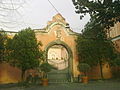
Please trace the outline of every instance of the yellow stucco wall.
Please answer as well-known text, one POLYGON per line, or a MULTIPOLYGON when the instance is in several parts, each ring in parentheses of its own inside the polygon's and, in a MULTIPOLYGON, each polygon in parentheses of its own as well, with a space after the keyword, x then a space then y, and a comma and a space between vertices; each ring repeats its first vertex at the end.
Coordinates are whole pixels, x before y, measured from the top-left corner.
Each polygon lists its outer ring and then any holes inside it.
POLYGON ((120 35, 120 29, 119 31, 120 27, 120 22, 118 22, 113 26, 115 27, 112 27, 109 29, 108 36, 109 37, 113 38, 119 35, 120 35))
MULTIPOLYGON (((101 79, 100 68, 99 64, 98 66, 96 66, 92 67, 88 74, 89 78, 92 79, 101 79)), ((111 69, 108 63, 104 64, 103 64, 102 68, 103 74, 104 79, 108 79, 112 77, 112 74, 111 69)))
POLYGON ((0 64, 0 83, 15 83, 20 81, 20 73, 21 73, 19 69, 17 68, 12 67, 8 64, 7 63, 4 63, 0 64))

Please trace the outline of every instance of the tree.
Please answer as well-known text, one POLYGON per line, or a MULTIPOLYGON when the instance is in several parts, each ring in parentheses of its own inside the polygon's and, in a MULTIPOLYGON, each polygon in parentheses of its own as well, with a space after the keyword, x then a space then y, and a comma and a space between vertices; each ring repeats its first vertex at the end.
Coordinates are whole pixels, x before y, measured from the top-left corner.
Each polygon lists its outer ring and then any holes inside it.
POLYGON ((85 76, 87 76, 87 73, 90 69, 90 65, 86 63, 80 63, 80 65, 79 63, 77 67, 79 71, 84 72, 85 76))
POLYGON ((120 54, 119 52, 117 56, 112 62, 112 66, 116 67, 120 67, 120 54))
POLYGON ((37 39, 36 39, 34 31, 29 28, 26 29, 21 31, 12 38, 14 39, 9 39, 7 44, 7 48, 9 51, 9 63, 14 66, 20 68, 22 72, 21 75, 22 80, 24 79, 25 71, 29 69, 33 69, 39 67, 39 64, 40 62, 43 58, 43 52, 40 48, 41 44, 42 46, 41 42, 37 42, 37 39))
POLYGON ((92 67, 96 65, 99 65, 100 67, 101 78, 103 79, 104 78, 103 76, 102 65, 107 62, 107 63, 112 64, 112 59, 113 61, 116 57, 117 52, 116 51, 112 42, 113 41, 111 41, 107 39, 106 40, 106 35, 104 33, 100 33, 99 31, 103 32, 102 31, 102 28, 104 28, 99 25, 95 25, 97 26, 93 28, 93 26, 91 29, 91 25, 95 24, 93 23, 95 22, 92 22, 87 24, 85 29, 84 30, 82 35, 79 35, 76 41, 77 45, 78 54, 80 62, 81 63, 87 63, 92 67))
POLYGON ((56 69, 54 67, 47 62, 43 62, 40 66, 40 69, 43 73, 43 77, 41 78, 47 78, 47 77, 48 71, 49 73, 52 69, 56 69))
POLYGON ((114 47, 114 45, 108 38, 106 33, 112 25, 113 27, 115 23, 120 22, 120 0, 72 0, 74 5, 75 5, 76 11, 76 13, 80 14, 80 19, 81 19, 88 13, 91 17, 90 22, 86 25, 84 30, 83 31, 82 36, 78 36, 77 42, 77 46, 78 50, 79 58, 83 60, 81 61, 88 63, 92 66, 94 65, 98 65, 99 64, 101 72, 101 76, 103 79, 102 67, 102 63, 103 65, 106 61, 107 62, 111 64, 114 64, 111 62, 115 62, 116 61, 112 61, 117 57, 117 52, 114 47))
POLYGON ((79 63, 87 63, 92 67, 98 65, 100 66, 100 72, 101 70, 100 74, 101 72, 101 78, 105 78, 103 76, 102 65, 107 62, 110 64, 111 64, 111 62, 115 57, 115 51, 113 46, 111 42, 109 41, 105 41, 105 42, 101 40, 90 39, 89 37, 89 39, 79 36, 78 37, 78 38, 76 42, 77 42, 77 47, 79 59, 80 60, 79 63))
POLYGON ((88 22, 85 26, 84 30, 83 31, 83 36, 85 36, 87 38, 91 38, 96 39, 94 38, 99 39, 108 40, 106 32, 104 30, 104 26, 99 24, 100 23, 96 23, 96 21, 93 17, 90 21, 91 22, 88 22))
POLYGON ((116 22, 120 22, 120 8, 119 10, 120 6, 120 0, 72 0, 74 5, 75 5, 76 11, 76 13, 80 14, 80 19, 81 19, 88 13, 90 14, 91 18, 95 18, 97 23, 104 25, 104 27, 108 29, 108 27, 109 29, 112 25, 113 27, 116 22))
POLYGON ((0 62, 1 62, 5 61, 6 49, 5 45, 7 40, 7 35, 6 34, 2 29, 0 32, 0 62))

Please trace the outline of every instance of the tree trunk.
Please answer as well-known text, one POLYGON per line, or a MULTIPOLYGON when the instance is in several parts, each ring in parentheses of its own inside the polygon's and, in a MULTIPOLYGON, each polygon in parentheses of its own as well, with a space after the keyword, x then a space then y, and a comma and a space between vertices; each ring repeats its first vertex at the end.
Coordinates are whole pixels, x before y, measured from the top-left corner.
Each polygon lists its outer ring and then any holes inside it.
POLYGON ((103 62, 99 61, 100 69, 100 73, 102 81, 104 79, 102 67, 102 63, 103 62))
POLYGON ((22 70, 21 76, 21 80, 24 81, 25 74, 25 70, 22 70))

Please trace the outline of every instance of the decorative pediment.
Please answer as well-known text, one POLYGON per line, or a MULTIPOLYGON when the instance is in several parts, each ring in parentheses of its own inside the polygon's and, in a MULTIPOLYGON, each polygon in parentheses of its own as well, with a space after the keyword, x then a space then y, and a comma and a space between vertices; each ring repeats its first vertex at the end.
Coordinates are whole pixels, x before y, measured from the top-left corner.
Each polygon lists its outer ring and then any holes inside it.
POLYGON ((67 23, 65 20, 65 17, 64 19, 62 15, 58 13, 57 15, 56 13, 55 17, 54 15, 51 21, 48 21, 47 25, 49 25, 55 22, 59 22, 64 24, 68 24, 67 23))
POLYGON ((54 16, 53 16, 52 20, 47 22, 47 26, 43 29, 34 30, 37 32, 45 33, 49 33, 52 29, 50 28, 54 28, 52 27, 59 25, 62 29, 63 27, 63 31, 64 29, 66 33, 70 35, 74 35, 78 33, 73 32, 70 28, 69 24, 66 22, 64 17, 59 13, 57 14, 54 16))

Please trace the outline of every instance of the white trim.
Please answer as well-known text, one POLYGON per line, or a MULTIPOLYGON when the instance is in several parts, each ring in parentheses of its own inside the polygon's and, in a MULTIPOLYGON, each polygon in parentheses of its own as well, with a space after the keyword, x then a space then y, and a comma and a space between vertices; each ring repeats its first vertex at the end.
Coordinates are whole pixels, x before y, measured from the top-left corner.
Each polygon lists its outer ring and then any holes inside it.
POLYGON ((114 38, 110 41, 115 41, 120 39, 120 35, 119 37, 114 38))

